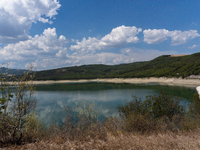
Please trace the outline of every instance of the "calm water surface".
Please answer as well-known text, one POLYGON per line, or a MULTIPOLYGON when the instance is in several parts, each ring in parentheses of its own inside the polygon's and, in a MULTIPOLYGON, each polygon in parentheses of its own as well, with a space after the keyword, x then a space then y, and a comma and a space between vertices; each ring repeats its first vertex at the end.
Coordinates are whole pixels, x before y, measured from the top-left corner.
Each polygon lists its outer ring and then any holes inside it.
POLYGON ((38 100, 37 113, 39 118, 43 121, 48 124, 53 123, 62 123, 66 114, 65 107, 68 106, 73 107, 75 102, 77 104, 86 101, 90 103, 94 102, 95 106, 95 110, 98 110, 99 118, 107 117, 112 116, 118 116, 118 112, 116 108, 117 105, 122 105, 129 101, 133 100, 132 96, 135 95, 143 99, 144 100, 147 95, 158 95, 162 91, 167 94, 171 94, 171 95, 179 97, 182 99, 182 104, 190 100, 192 96, 195 92, 195 88, 182 87, 170 86, 162 86, 154 84, 155 85, 143 84, 128 84, 96 83, 77 83, 59 84, 37 85, 35 95, 38 100))

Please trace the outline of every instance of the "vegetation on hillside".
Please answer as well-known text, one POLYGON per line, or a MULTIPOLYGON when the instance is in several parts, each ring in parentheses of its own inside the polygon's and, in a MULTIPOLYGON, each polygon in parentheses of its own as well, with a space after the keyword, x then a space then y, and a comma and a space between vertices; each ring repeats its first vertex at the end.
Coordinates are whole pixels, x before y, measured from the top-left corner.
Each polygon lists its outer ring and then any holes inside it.
POLYGON ((0 73, 8 73, 8 75, 21 75, 28 71, 29 70, 19 69, 9 69, 6 67, 1 67, 0 65, 0 73))
POLYGON ((184 78, 189 76, 190 75, 199 75, 200 73, 200 53, 194 53, 196 54, 181 56, 183 57, 170 57, 170 55, 164 55, 156 58, 150 61, 142 62, 136 62, 127 64, 113 65, 114 66, 108 65, 87 65, 71 67, 62 68, 37 72, 36 75, 36 79, 39 80, 53 80, 76 79, 83 79, 106 78, 130 78, 153 77, 182 77, 184 78))

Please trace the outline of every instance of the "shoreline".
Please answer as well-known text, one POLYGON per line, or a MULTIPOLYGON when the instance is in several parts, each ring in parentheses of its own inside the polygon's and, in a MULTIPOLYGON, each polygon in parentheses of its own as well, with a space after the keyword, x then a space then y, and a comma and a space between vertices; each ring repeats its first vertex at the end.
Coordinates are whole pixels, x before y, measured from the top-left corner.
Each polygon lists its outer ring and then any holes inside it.
POLYGON ((151 77, 149 78, 115 78, 107 79, 109 78, 103 79, 89 79, 71 80, 60 80, 56 81, 52 80, 40 81, 32 81, 32 82, 34 85, 45 84, 65 83, 81 83, 94 82, 98 82, 115 83, 122 83, 139 84, 147 84, 156 83, 162 85, 178 86, 195 87, 200 86, 200 80, 198 79, 189 79, 175 78, 171 78, 161 77, 159 78, 151 77))

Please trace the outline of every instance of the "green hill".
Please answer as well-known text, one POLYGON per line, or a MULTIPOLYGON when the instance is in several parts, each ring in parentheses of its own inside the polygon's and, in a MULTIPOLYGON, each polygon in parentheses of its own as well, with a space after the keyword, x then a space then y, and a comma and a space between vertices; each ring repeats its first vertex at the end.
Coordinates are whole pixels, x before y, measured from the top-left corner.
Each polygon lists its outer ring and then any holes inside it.
POLYGON ((0 67, 0 73, 4 73, 8 72, 9 75, 14 75, 12 74, 16 75, 20 75, 24 74, 27 70, 21 69, 12 69, 4 67, 0 67))
POLYGON ((169 55, 164 55, 156 58, 150 61, 140 62, 136 62, 127 64, 113 65, 87 65, 71 67, 62 68, 37 72, 36 75, 36 79, 39 80, 53 80, 76 79, 83 79, 106 78, 121 78, 144 77, 186 77, 190 75, 199 75, 200 73, 200 53, 194 53, 196 54, 182 56, 180 57, 172 57, 169 55))

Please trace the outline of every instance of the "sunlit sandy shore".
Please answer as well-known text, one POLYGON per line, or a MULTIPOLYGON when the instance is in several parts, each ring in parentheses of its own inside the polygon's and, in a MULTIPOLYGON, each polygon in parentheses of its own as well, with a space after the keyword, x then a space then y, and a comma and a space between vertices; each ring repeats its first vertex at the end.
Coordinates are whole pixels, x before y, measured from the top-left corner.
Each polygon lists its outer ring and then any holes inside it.
POLYGON ((200 80, 198 79, 191 79, 173 78, 163 78, 165 77, 157 78, 152 77, 150 78, 122 78, 104 79, 98 79, 80 80, 63 80, 55 81, 51 80, 45 81, 33 81, 33 84, 46 84, 63 83, 77 83, 94 82, 100 82, 117 83, 123 83, 140 84, 147 84, 156 83, 162 85, 180 86, 184 86, 195 87, 200 86, 200 80))

